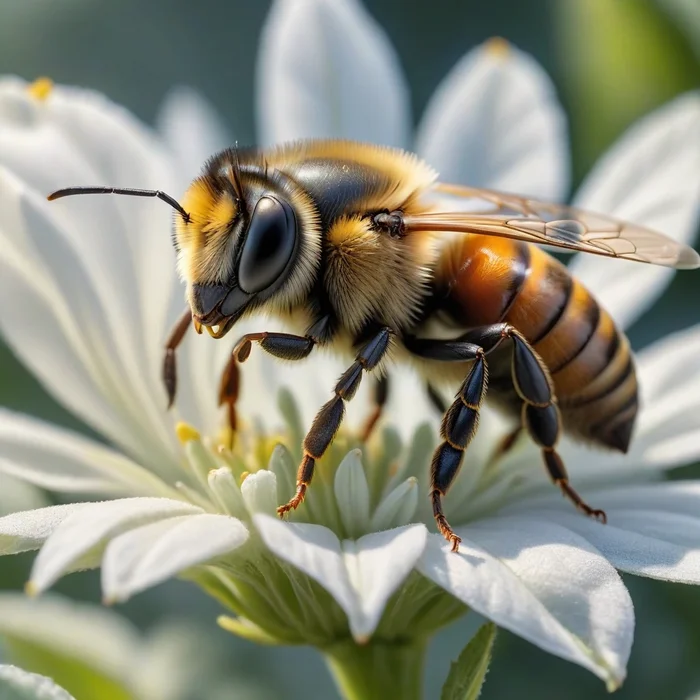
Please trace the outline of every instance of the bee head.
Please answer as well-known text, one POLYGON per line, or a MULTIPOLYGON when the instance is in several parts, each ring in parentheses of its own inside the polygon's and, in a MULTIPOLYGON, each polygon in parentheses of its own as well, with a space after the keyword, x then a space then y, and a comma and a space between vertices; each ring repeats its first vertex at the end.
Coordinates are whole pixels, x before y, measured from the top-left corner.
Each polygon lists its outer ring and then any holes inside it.
POLYGON ((176 220, 174 241, 178 254, 180 276, 187 282, 187 296, 195 322, 204 326, 213 337, 223 337, 238 319, 256 309, 290 310, 301 301, 312 285, 318 262, 318 233, 314 207, 295 184, 279 173, 255 166, 240 166, 237 151, 225 151, 208 162, 202 175, 193 181, 182 200, 182 207, 188 214, 189 221, 182 217, 176 220))

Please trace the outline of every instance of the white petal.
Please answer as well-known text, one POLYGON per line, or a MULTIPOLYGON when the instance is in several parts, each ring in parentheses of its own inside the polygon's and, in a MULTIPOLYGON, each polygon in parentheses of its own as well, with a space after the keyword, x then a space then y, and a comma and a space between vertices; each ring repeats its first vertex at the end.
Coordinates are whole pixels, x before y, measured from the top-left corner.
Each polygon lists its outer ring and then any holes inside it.
POLYGON ((186 569, 206 562, 240 547, 248 539, 248 531, 240 520, 223 515, 211 514, 200 514, 166 519, 137 528, 117 537, 108 544, 102 563, 102 586, 105 599, 112 601, 122 601, 177 574, 186 569))
POLYGON ((414 525, 365 536, 354 542, 346 541, 342 545, 331 531, 318 525, 289 523, 264 515, 256 515, 254 521, 265 543, 277 556, 293 565, 315 580, 329 592, 347 615, 352 634, 359 642, 368 639, 378 624, 387 601, 412 569, 425 547, 426 531, 424 525, 414 525))
MULTIPOLYGON (((576 205, 647 226, 680 241, 691 243, 696 231, 700 214, 700 93, 695 92, 679 97, 635 124, 599 162, 584 183, 575 200, 576 205)), ((606 308, 621 325, 628 326, 652 304, 669 282, 674 272, 669 269, 628 262, 580 255, 570 267, 593 291, 606 308)))
POLYGON ((53 506, 10 514, 0 519, 0 555, 13 554, 31 550, 38 549, 68 516, 83 509, 90 504, 84 503, 77 503, 53 506))
POLYGON ((163 135, 172 152, 178 157, 183 176, 192 179, 200 172, 206 160, 219 151, 233 145, 227 130, 220 117, 209 102, 197 91, 185 86, 179 86, 170 90, 162 103, 156 120, 159 132, 163 135))
POLYGON ((146 129, 124 111, 91 92, 57 87, 44 102, 31 98, 21 81, 1 80, 0 85, 0 163, 14 174, 3 174, 0 226, 2 241, 0 261, 15 268, 0 275, 19 284, 12 310, 2 307, 3 330, 17 353, 58 397, 91 424, 120 444, 149 441, 153 452, 159 442, 173 442, 163 409, 165 398, 159 374, 171 296, 175 289, 174 255, 170 241, 170 211, 156 202, 113 197, 83 197, 47 204, 46 193, 69 184, 103 184, 150 187, 173 191, 171 173, 175 170, 146 129), (46 365, 39 363, 40 351, 27 345, 29 332, 10 325, 15 316, 39 318, 39 307, 44 311, 34 327, 42 345, 56 351, 54 356, 46 350, 46 365), (141 420, 121 431, 119 421, 108 415, 130 401, 132 414, 138 406, 141 420), (73 393, 60 387, 72 382, 76 385, 73 393))
MULTIPOLYGON (((128 367, 129 357, 136 363, 135 356, 111 339, 120 337, 121 327, 107 325, 105 306, 100 305, 96 288, 88 276, 87 262, 69 239, 72 234, 59 226, 45 202, 10 173, 0 167, 0 298, 6 301, 0 305, 0 330, 16 354, 39 378, 53 395, 88 423, 120 445, 158 467, 159 462, 172 467, 173 438, 166 426, 170 419, 155 399, 163 387, 149 391, 149 382, 141 369, 134 372, 128 367)), ((104 295, 115 294, 116 282, 114 288, 102 287, 104 295)))
POLYGON ((262 469, 255 473, 250 474, 246 477, 241 485, 241 494, 248 510, 250 514, 259 513, 275 514, 278 504, 276 475, 272 472, 266 469, 262 469))
MULTIPOLYGON (((552 513, 551 518, 578 533, 594 546, 618 569, 638 575, 662 580, 696 584, 700 583, 700 519, 687 515, 681 515, 667 511, 642 509, 631 499, 628 510, 608 510, 608 524, 603 525, 571 513, 560 512, 552 513)), ((696 499, 696 514, 700 503, 700 499, 696 499)))
POLYGON ((0 664, 0 690, 2 697, 8 700, 76 700, 66 690, 59 686, 49 677, 29 672, 12 665, 0 664))
POLYGON ((91 670, 112 679, 125 680, 133 670, 133 663, 142 646, 137 630, 124 618, 95 605, 80 603, 49 594, 42 598, 33 600, 23 595, 14 593, 3 593, 0 597, 0 635, 4 635, 35 648, 46 650, 58 661, 72 660, 91 670))
POLYGON ((421 572, 481 614, 549 652, 584 666, 605 680, 612 690, 622 682, 631 646, 634 618, 631 600, 617 573, 587 542, 570 531, 547 522, 527 519, 504 518, 474 523, 459 533, 463 539, 459 554, 453 554, 438 535, 431 537, 419 568, 421 572))
POLYGON ((129 495, 172 496, 173 492, 163 481, 122 455, 82 436, 30 417, 0 409, 0 473, 10 474, 47 489, 77 493, 97 493, 115 496, 129 495))
POLYGON ((153 522, 182 515, 200 514, 203 510, 188 503, 171 499, 141 497, 90 504, 78 510, 65 519, 50 535, 34 562, 30 582, 32 590, 39 593, 52 585, 59 577, 68 571, 96 566, 99 562, 107 541, 128 530, 153 522))
POLYGON ((417 137, 418 151, 440 174, 440 180, 496 189, 557 201, 567 197, 570 177, 566 120, 549 77, 532 57, 499 39, 493 39, 465 55, 440 84, 426 109, 417 137))
POLYGON ((397 590, 414 567, 425 547, 428 533, 424 525, 416 524, 367 535, 356 541, 347 540, 342 543, 344 561, 353 587, 358 597, 360 615, 349 618, 351 632, 356 641, 360 643, 368 639, 379 624, 386 604, 393 593, 397 590))
POLYGON ((397 146, 406 146, 409 128, 408 92, 396 54, 382 30, 357 0, 275 0, 262 32, 258 60, 258 139, 265 145, 303 138, 343 138, 397 146))

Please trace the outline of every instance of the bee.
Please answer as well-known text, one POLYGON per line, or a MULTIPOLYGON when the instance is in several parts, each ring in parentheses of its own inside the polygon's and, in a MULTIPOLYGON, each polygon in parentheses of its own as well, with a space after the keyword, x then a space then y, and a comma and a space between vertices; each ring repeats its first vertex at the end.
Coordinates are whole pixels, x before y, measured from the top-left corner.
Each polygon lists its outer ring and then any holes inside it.
POLYGON ((322 140, 293 143, 268 150, 230 148, 212 157, 179 202, 161 191, 92 187, 69 188, 52 193, 49 199, 92 192, 158 197, 176 210, 174 237, 180 275, 186 284, 187 307, 166 343, 163 378, 171 405, 176 393, 175 351, 192 322, 198 333, 205 329, 215 338, 223 338, 241 318, 261 310, 285 319, 293 333, 260 332, 244 335, 235 346, 222 378, 220 401, 228 406, 232 429, 236 422, 237 364, 246 360, 254 343, 277 358, 295 361, 308 357, 316 347, 327 346, 352 358, 327 403, 321 407, 306 435, 293 498, 277 510, 281 516, 300 506, 310 485, 316 463, 324 454, 342 424, 346 403, 352 399, 366 373, 376 375, 375 407, 366 432, 376 423, 387 397, 387 371, 391 362, 412 364, 422 375, 434 404, 441 404, 436 388, 443 385, 457 391, 452 405, 442 406, 441 441, 432 458, 430 496, 437 528, 457 551, 460 540, 443 514, 442 499, 453 482, 478 425, 480 410, 487 394, 539 446, 549 478, 581 512, 605 522, 605 513, 588 505, 571 486, 556 443, 562 432, 602 448, 627 452, 638 409, 638 388, 629 342, 589 291, 539 245, 679 268, 699 268, 700 257, 694 250, 651 230, 601 215, 504 193, 442 183, 431 168, 412 153, 348 141, 322 140))

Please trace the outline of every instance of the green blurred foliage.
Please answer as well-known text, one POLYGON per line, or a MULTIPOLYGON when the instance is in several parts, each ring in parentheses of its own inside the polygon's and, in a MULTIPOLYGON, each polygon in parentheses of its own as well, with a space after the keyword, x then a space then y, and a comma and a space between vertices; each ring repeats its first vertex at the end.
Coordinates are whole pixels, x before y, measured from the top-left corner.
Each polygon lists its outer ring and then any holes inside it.
MULTIPOLYGON (((700 0, 491 0, 436 0, 408 3, 403 0, 366 0, 368 7, 393 40, 411 85, 414 116, 418 117, 435 86, 467 49, 491 36, 502 36, 537 57, 553 78, 570 119, 576 181, 634 119, 682 91, 700 86, 700 0)), ((0 73, 16 73, 28 79, 49 74, 54 80, 96 88, 152 124, 164 94, 175 84, 188 84, 199 90, 222 113, 234 137, 244 143, 255 141, 253 102, 257 39, 269 2, 202 0, 119 0, 0 0, 0 73)), ((687 697, 700 686, 700 595, 695 588, 627 578, 639 620, 627 683, 616 695, 622 700, 673 700, 687 697)), ((507 633, 501 633, 482 698, 587 699, 608 697, 602 682, 580 668, 554 658, 507 633)), ((220 631, 215 632, 233 673, 264 678, 276 697, 326 700, 336 695, 320 656, 309 650, 257 647, 220 631)), ((191 585, 173 581, 118 608, 143 629, 173 614, 213 625, 220 609, 191 585)), ((632 344, 638 348, 667 333, 698 321, 699 275, 678 275, 665 297, 631 329, 632 344)), ((85 430, 44 392, 5 348, 0 345, 0 404, 85 430)), ((432 644, 426 676, 427 698, 436 697, 453 661, 479 623, 476 615, 444 631, 432 644)), ((90 573, 72 576, 58 585, 58 590, 78 599, 99 600, 98 575, 90 573)), ((0 560, 0 588, 20 588, 27 577, 31 556, 0 560)), ((214 698, 214 690, 202 688, 201 699, 214 698)), ((231 697, 246 698, 232 689, 231 697)))

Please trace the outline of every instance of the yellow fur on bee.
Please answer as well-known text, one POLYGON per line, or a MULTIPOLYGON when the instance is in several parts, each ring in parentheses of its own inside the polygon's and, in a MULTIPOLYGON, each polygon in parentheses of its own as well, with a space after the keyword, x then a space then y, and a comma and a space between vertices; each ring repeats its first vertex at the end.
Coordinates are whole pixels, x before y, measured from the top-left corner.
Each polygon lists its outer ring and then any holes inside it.
POLYGON ((418 314, 428 278, 428 269, 433 257, 431 236, 427 234, 414 234, 399 239, 371 229, 368 219, 357 216, 348 216, 335 220, 327 235, 327 264, 323 279, 344 325, 353 332, 359 331, 368 319, 378 319, 394 328, 404 328, 418 314))

